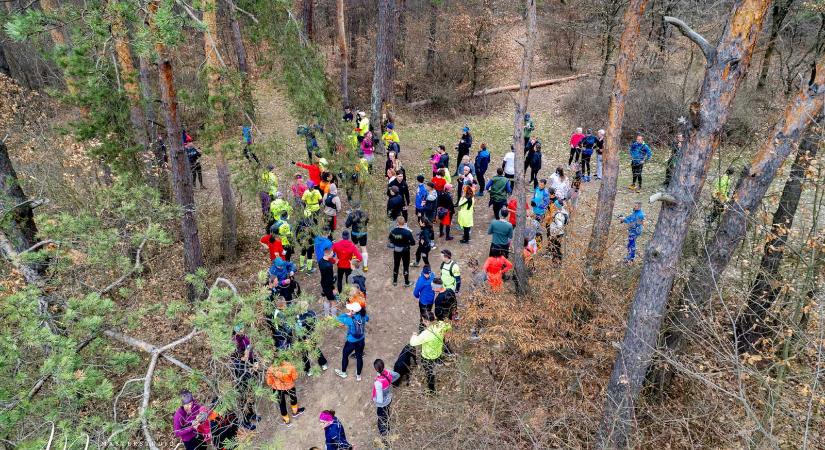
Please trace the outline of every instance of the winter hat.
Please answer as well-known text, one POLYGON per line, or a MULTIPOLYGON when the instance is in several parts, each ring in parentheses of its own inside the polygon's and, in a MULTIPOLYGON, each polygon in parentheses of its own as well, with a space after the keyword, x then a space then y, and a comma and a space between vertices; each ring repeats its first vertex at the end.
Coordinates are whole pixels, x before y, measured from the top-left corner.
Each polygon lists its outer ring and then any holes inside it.
POLYGON ((462 131, 465 133, 469 132, 470 130, 470 128, 466 126, 465 126, 462 131))
POLYGON ((239 323, 235 325, 234 328, 235 333, 239 333, 241 332, 243 328, 243 324, 241 323, 239 323))
POLYGON ((423 274, 427 275, 432 273, 430 266, 426 265, 425 265, 422 270, 422 274, 423 274))
POLYGON ((275 168, 276 167, 272 164, 268 164, 270 165, 267 165, 267 170, 270 171, 274 170, 275 168))
POLYGON ((445 190, 451 190, 453 189, 453 185, 449 183, 447 184, 445 184, 445 190))
POLYGON ((281 199, 283 196, 283 194, 279 191, 278 190, 275 194, 275 198, 277 199, 281 199))
POLYGON ((319 416, 319 420, 322 421, 326 422, 330 422, 334 421, 334 416, 326 411, 322 411, 319 416))
POLYGON ((274 264, 276 268, 284 268, 285 266, 285 261, 279 257, 275 259, 274 264))
POLYGON ((186 405, 192 403, 193 403, 194 400, 192 394, 188 390, 184 390, 180 392, 180 393, 182 404, 182 405, 186 405))
POLYGON ((361 306, 359 303, 355 302, 356 303, 349 303, 346 305, 346 309, 353 312, 353 313, 357 313, 361 311, 361 306))
POLYGON ((387 128, 391 130, 395 128, 394 127, 393 123, 388 123, 387 126, 387 128))
POLYGON ((323 158, 320 158, 318 162, 319 166, 327 167, 328 163, 327 159, 323 158))
POLYGON ((342 233, 342 239, 345 240, 349 240, 350 238, 350 231, 348 230, 344 230, 342 233))
MULTIPOLYGON (((433 290, 438 290, 443 288, 443 283, 439 282, 436 282, 436 280, 434 280, 431 282, 431 286, 433 290)), ((441 281, 440 279, 437 280, 441 281)))
POLYGON ((530 119, 531 117, 530 113, 526 113, 524 117, 526 119, 530 119))
POLYGON ((358 114, 361 117, 365 117, 366 115, 367 114, 363 111, 359 111, 358 114))

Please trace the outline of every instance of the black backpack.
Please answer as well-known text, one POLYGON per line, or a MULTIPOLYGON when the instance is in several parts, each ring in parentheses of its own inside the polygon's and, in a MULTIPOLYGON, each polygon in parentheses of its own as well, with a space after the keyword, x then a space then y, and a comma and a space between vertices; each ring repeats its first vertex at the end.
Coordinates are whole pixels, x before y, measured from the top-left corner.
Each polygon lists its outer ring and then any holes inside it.
POLYGON ((328 194, 324 201, 324 205, 327 207, 333 208, 337 210, 337 206, 334 202, 334 199, 335 195, 333 194, 328 194))

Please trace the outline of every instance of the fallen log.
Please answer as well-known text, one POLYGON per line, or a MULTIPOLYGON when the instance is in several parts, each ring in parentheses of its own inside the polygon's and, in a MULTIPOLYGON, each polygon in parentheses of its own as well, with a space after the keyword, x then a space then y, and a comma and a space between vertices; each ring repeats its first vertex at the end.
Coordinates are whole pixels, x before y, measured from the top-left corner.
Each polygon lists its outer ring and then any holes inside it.
MULTIPOLYGON (((591 74, 588 73, 584 73, 566 77, 551 79, 547 79, 534 82, 530 84, 530 89, 539 88, 587 77, 591 74)), ((519 84, 514 84, 491 88, 487 88, 473 92, 469 97, 478 97, 496 94, 504 92, 519 91, 519 84)), ((411 108, 415 108, 428 105, 433 103, 434 99, 426 99, 408 103, 407 106, 411 108)))

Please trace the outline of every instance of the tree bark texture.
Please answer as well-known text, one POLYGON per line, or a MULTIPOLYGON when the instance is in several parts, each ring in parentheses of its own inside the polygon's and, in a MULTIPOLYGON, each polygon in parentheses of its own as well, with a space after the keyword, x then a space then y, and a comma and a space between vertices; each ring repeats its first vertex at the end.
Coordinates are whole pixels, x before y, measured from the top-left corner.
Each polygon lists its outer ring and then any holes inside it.
MULTIPOLYGON (((68 43, 66 36, 63 31, 62 27, 58 27, 50 27, 49 33, 56 50, 64 49, 67 47, 68 43)), ((47 15, 57 15, 58 13, 57 9, 58 7, 54 0, 40 0, 40 5, 43 11, 47 15)), ((76 83, 68 74, 64 72, 64 76, 67 89, 71 97, 77 94, 77 87, 76 83)))
MULTIPOLYGON (((371 115, 370 120, 376 134, 380 137, 381 133, 381 120, 385 104, 390 100, 393 91, 394 75, 394 63, 396 35, 396 0, 378 0, 378 28, 376 40, 376 53, 372 89, 371 115)), ((379 152, 383 152, 383 140, 379 139, 378 144, 379 152)))
POLYGON ((623 21, 625 27, 620 38, 620 46, 608 111, 608 118, 603 155, 603 178, 599 189, 597 205, 586 261, 588 272, 592 272, 594 265, 603 260, 608 241, 617 188, 619 167, 619 155, 626 97, 628 92, 633 63, 636 58, 641 23, 648 0, 631 0, 625 11, 623 21))
POLYGON ((227 161, 221 146, 218 142, 222 131, 225 129, 223 96, 221 89, 222 80, 221 73, 221 63, 218 56, 218 49, 217 4, 215 0, 204 0, 203 5, 203 21, 206 26, 206 31, 204 35, 204 44, 206 59, 206 64, 210 111, 210 121, 217 132, 214 137, 213 146, 215 157, 217 178, 222 202, 222 230, 221 245, 223 257, 228 260, 234 260, 237 256, 237 222, 234 198, 231 185, 231 177, 227 161))
POLYGON ((340 90, 343 106, 350 106, 348 78, 349 80, 349 55, 346 35, 345 20, 345 4, 344 0, 336 0, 336 39, 339 55, 340 81, 340 90))
MULTIPOLYGON (((665 352, 681 352, 687 343, 687 336, 701 318, 707 299, 720 292, 721 276, 746 233, 748 223, 756 213, 764 195, 787 157, 794 151, 803 132, 825 105, 825 57, 817 63, 818 72, 815 82, 804 87, 787 105, 781 120, 777 123, 769 140, 764 143, 739 181, 720 219, 719 224, 705 251, 701 252, 701 258, 691 270, 687 283, 678 298, 682 303, 675 309, 671 318, 673 325, 665 336, 665 352)), ((670 379, 665 379, 664 388, 670 379)))
POLYGON ((425 68, 426 74, 432 76, 434 73, 434 69, 436 45, 438 25, 439 5, 439 0, 430 0, 430 8, 428 32, 428 39, 425 63, 425 68))
POLYGON ((753 351, 761 339, 772 334, 767 323, 769 312, 780 292, 782 279, 779 271, 788 237, 799 203, 808 168, 817 155, 818 149, 822 142, 822 115, 820 114, 802 140, 791 169, 789 177, 784 186, 777 208, 772 217, 771 228, 765 244, 760 266, 749 294, 747 305, 737 318, 734 334, 739 353, 753 351))
POLYGON ((29 199, 23 191, 14 167, 8 153, 7 145, 0 140, 0 188, 2 188, 2 195, 0 195, 0 215, 4 216, 0 221, 0 225, 14 250, 19 253, 33 246, 37 241, 37 232, 32 205, 29 199))
POLYGON ((536 31, 536 7, 535 0, 526 0, 526 5, 528 10, 526 34, 520 78, 520 87, 514 115, 514 129, 513 138, 515 174, 515 179, 516 212, 516 224, 513 236, 514 273, 516 290, 517 294, 524 295, 530 292, 527 270, 522 251, 524 244, 524 230, 526 222, 526 211, 528 191, 524 168, 524 141, 523 137, 524 117, 528 109, 529 92, 533 66, 536 31))
POLYGON ((600 448, 626 448, 632 445, 630 441, 635 404, 656 346, 669 292, 672 286, 683 243, 705 179, 708 165, 717 146, 730 111, 730 107, 741 81, 749 67, 756 41, 760 32, 770 0, 737 0, 717 46, 709 56, 699 99, 691 105, 690 132, 686 148, 675 171, 674 178, 668 193, 676 201, 663 204, 653 236, 646 250, 639 283, 629 313, 624 338, 617 355, 607 389, 607 396, 604 415, 598 437, 600 448))
POLYGON ((775 50, 779 33, 792 4, 796 0, 779 0, 772 6, 772 14, 771 27, 765 52, 762 61, 756 87, 758 89, 763 89, 766 82, 770 67, 770 63, 775 50))
POLYGON ((310 41, 314 41, 314 0, 301 0, 301 19, 303 23, 304 30, 307 37, 310 41))
POLYGON ((0 41, 0 73, 1 73, 10 78, 12 77, 11 67, 10 66, 7 59, 4 46, 2 41, 0 41))
MULTIPOLYGON (((172 63, 163 43, 158 40, 155 44, 155 49, 158 56, 159 86, 162 108, 167 135, 167 142, 175 201, 181 209, 181 230, 184 246, 184 269, 187 274, 193 274, 204 264, 195 213, 195 205, 191 170, 188 159, 182 146, 180 120, 178 116, 176 93, 172 63)), ((149 3, 150 19, 154 17, 158 7, 158 0, 154 0, 149 3)), ((199 295, 190 283, 189 290, 189 297, 192 301, 199 295)))
POLYGON ((232 44, 237 59, 238 69, 241 76, 241 85, 244 109, 246 114, 251 118, 255 118, 255 109, 250 84, 250 76, 246 49, 240 22, 233 3, 229 6, 230 10, 229 20, 232 44))

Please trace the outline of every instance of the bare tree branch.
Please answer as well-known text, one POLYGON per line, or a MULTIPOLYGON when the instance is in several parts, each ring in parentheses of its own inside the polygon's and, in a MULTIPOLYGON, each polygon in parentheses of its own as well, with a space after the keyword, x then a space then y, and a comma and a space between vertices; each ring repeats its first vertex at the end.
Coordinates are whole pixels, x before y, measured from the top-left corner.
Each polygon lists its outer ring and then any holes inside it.
POLYGON ((670 16, 664 16, 663 18, 664 22, 676 26, 683 35, 691 40, 700 48, 706 59, 708 61, 712 60, 716 53, 716 49, 702 36, 683 21, 677 18, 670 16))
POLYGON ((142 267, 141 260, 141 254, 149 236, 149 231, 151 228, 151 224, 150 224, 143 238, 136 251, 135 262, 132 268, 116 280, 98 292, 102 295, 109 292, 119 286, 129 277, 142 267))
POLYGON ((250 18, 255 24, 259 24, 259 21, 256 16, 249 12, 248 12, 241 8, 237 6, 237 4, 231 0, 225 0, 228 5, 236 11, 240 12, 244 14, 250 18))

